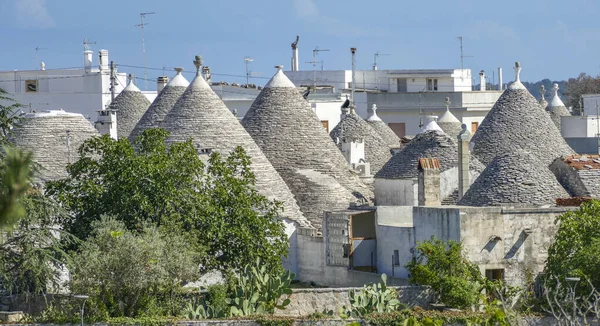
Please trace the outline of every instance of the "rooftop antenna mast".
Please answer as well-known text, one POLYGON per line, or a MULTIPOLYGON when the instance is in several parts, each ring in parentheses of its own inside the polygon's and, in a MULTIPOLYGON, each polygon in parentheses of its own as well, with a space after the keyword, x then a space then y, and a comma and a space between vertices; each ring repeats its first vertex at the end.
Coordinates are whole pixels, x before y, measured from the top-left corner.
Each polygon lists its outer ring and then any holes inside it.
POLYGON ((147 90, 148 84, 147 64, 146 59, 145 41, 144 30, 144 26, 149 24, 148 23, 144 23, 144 18, 145 20, 146 15, 152 15, 156 13, 154 12, 142 12, 144 13, 140 13, 140 24, 133 25, 136 27, 140 27, 141 28, 142 38, 142 44, 143 62, 144 72, 145 86, 145 90, 147 90))
POLYGON ((474 56, 469 55, 465 55, 463 49, 463 38, 462 36, 458 36, 457 39, 459 40, 460 44, 460 54, 461 66, 461 70, 464 69, 464 58, 470 58, 474 56))
POLYGON ((49 48, 45 48, 37 46, 35 49, 35 58, 36 64, 35 62, 36 68, 36 70, 39 69, 39 63, 38 61, 39 51, 43 50, 47 50, 49 48))
POLYGON ((90 45, 94 45, 96 44, 95 40, 94 42, 90 41, 90 39, 91 38, 87 37, 83 40, 84 51, 88 51, 91 50, 91 49, 90 45))
POLYGON ((317 56, 319 52, 326 52, 330 50, 326 49, 319 49, 318 45, 312 52, 313 52, 313 61, 307 63, 311 63, 313 66, 313 90, 316 90, 316 64, 318 63, 316 60, 316 56, 317 56))
POLYGON ((379 81, 377 75, 378 66, 377 65, 377 58, 380 56, 388 56, 391 54, 381 53, 379 51, 374 54, 374 58, 373 69, 375 72, 375 89, 378 90, 379 90, 379 81))

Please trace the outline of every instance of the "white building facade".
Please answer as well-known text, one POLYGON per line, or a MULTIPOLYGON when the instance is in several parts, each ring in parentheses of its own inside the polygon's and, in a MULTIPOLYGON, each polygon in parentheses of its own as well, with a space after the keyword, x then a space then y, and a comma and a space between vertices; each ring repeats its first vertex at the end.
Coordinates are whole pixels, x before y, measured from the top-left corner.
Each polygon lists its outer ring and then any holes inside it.
MULTIPOLYGON (((367 118, 367 109, 375 103, 379 109, 378 114, 400 137, 418 133, 422 127, 424 116, 431 115, 441 115, 445 110, 445 98, 449 97, 451 102, 450 108, 455 116, 464 123, 474 132, 501 94, 502 90, 472 90, 472 78, 470 69, 423 69, 419 70, 356 70, 355 98, 356 110, 362 117, 367 118)), ((292 71, 284 72, 297 87, 330 86, 342 94, 348 94, 352 86, 352 70, 337 70, 333 71, 292 71)))

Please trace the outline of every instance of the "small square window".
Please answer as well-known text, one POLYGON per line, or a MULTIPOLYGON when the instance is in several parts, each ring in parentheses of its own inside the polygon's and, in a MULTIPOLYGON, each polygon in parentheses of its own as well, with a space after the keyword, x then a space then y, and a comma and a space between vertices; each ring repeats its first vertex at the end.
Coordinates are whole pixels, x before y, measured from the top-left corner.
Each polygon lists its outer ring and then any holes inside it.
POLYGON ((503 280, 504 278, 504 269, 486 269, 485 274, 488 279, 493 281, 496 280, 503 280))

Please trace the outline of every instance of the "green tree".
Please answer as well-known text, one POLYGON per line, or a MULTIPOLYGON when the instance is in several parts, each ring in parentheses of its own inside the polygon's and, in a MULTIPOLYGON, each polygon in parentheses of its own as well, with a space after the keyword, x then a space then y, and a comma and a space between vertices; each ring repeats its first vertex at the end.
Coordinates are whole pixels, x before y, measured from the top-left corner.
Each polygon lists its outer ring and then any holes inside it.
POLYGON ((483 288, 485 283, 477 265, 470 262, 462 255, 462 244, 452 240, 445 242, 432 236, 431 240, 419 242, 415 248, 416 256, 413 261, 406 265, 409 272, 409 279, 411 283, 431 286, 436 293, 441 302, 451 307, 466 308, 473 306, 478 302, 480 293, 483 288))
POLYGON ((159 302, 165 297, 169 300, 174 292, 183 284, 198 277, 197 253, 191 250, 182 235, 166 234, 153 226, 147 225, 143 226, 141 232, 133 232, 127 229, 123 222, 104 216, 100 221, 92 223, 92 235, 82 245, 79 252, 74 255, 72 273, 72 290, 78 293, 85 293, 92 296, 92 310, 97 314, 106 313, 110 317, 136 317, 142 315, 149 316, 153 314, 168 315, 174 313, 165 308, 171 306, 165 302, 159 302), (158 310, 150 308, 159 306, 158 310))
POLYGON ((31 189, 25 196, 19 199, 19 204, 25 212, 24 216, 17 224, 14 229, 0 233, 0 292, 8 294, 22 293, 27 294, 40 294, 49 291, 54 292, 64 286, 65 279, 61 279, 61 270, 70 263, 70 255, 62 249, 64 244, 76 241, 73 237, 56 226, 57 217, 65 213, 55 202, 35 189, 31 189))
POLYGON ((13 127, 17 127, 20 125, 22 118, 22 112, 18 109, 23 106, 15 101, 10 95, 10 94, 3 89, 0 88, 0 142, 6 143, 12 134, 13 127))
MULTIPOLYGON (((593 200, 584 203, 575 211, 569 211, 558 216, 554 223, 559 225, 554 241, 548 250, 548 257, 545 269, 545 274, 562 279, 569 276, 587 277, 595 287, 600 289, 600 275, 598 272, 600 269, 600 201, 593 200)), ((585 282, 581 282, 580 287, 585 286, 585 282)))
POLYGON ((63 220, 64 228, 82 239, 86 239, 92 231, 92 223, 104 215, 109 215, 122 222, 128 230, 141 231, 144 223, 151 223, 175 234, 183 234, 196 250, 206 252, 201 263, 204 269, 240 269, 260 257, 271 273, 281 272, 280 257, 286 254, 288 244, 283 224, 278 218, 281 208, 279 203, 270 201, 255 190, 255 177, 250 168, 250 159, 240 146, 225 159, 215 152, 210 157, 206 167, 190 140, 168 146, 164 143, 168 133, 161 129, 146 130, 132 145, 125 139, 116 141, 106 135, 88 140, 79 149, 80 159, 68 167, 69 178, 48 184, 48 193, 54 196, 72 213, 70 218, 63 220))
POLYGON ((2 160, 0 162, 0 229, 11 229, 19 220, 25 216, 26 211, 19 199, 24 196, 31 186, 31 181, 34 175, 34 168, 33 157, 31 153, 22 151, 11 147, 7 145, 4 149, 2 160))
MULTIPOLYGON (((593 77, 582 72, 577 78, 570 78, 567 83, 568 92, 569 96, 569 102, 565 105, 573 107, 574 114, 582 114, 581 106, 582 102, 581 96, 585 94, 596 94, 600 93, 600 77, 593 77)), ((596 112, 596 107, 592 108, 583 108, 586 110, 592 110, 592 112, 596 112)))

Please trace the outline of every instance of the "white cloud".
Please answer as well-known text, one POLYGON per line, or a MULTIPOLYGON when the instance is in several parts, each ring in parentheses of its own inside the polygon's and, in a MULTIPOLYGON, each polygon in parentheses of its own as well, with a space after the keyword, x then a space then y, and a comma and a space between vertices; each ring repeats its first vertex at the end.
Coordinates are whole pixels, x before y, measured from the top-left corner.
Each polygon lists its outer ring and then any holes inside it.
POLYGON ((16 0, 15 5, 15 17, 19 26, 27 28, 51 28, 56 26, 54 19, 50 15, 47 8, 46 0, 16 0))
POLYGON ((317 18, 320 14, 318 8, 314 0, 292 0, 294 9, 297 16, 305 18, 317 18))

